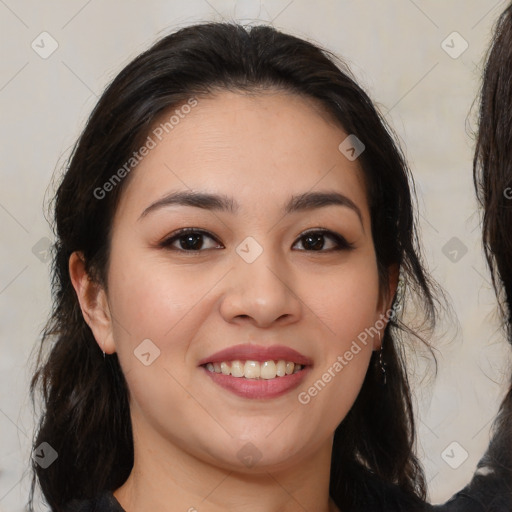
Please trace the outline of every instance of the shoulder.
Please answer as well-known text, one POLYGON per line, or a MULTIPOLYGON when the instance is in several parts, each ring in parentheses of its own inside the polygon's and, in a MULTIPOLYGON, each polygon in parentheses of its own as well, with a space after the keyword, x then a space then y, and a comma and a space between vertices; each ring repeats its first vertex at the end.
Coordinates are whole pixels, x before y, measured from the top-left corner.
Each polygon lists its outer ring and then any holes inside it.
POLYGON ((512 509, 512 483, 508 477, 489 469, 485 474, 479 473, 475 474, 472 481, 464 488, 443 505, 437 505, 432 509, 436 512, 510 512, 512 509))
POLYGON ((94 498, 82 500, 75 499, 68 503, 64 508, 64 512, 125 512, 119 503, 110 491, 105 491, 94 498))

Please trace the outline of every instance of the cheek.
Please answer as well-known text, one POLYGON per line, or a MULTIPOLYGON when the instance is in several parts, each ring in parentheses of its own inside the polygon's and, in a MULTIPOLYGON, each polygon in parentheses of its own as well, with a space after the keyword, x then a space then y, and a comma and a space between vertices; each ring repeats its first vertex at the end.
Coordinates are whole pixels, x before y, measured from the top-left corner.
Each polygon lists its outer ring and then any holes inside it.
POLYGON ((177 415, 172 411, 188 409, 198 414, 197 406, 186 391, 190 386, 190 377, 184 364, 189 346, 198 328, 197 316, 201 314, 203 303, 198 304, 206 292, 202 289, 208 284, 198 278, 196 282, 191 282, 191 274, 175 269, 171 274, 169 267, 153 262, 149 259, 139 265, 134 257, 134 261, 126 262, 116 268, 112 264, 110 293, 114 311, 113 331, 117 355, 130 392, 130 405, 135 418, 150 417, 153 424, 164 433, 171 423, 176 431, 186 431, 186 415, 177 415))
POLYGON ((120 262, 117 266, 112 265, 110 279, 110 292, 114 306, 115 319, 125 331, 124 335, 120 333, 123 339, 128 332, 133 340, 153 336, 161 341, 180 320, 191 311, 205 293, 208 286, 208 281, 202 273, 171 266, 147 257, 138 259, 134 257, 129 261, 120 262))
POLYGON ((323 277, 318 285, 313 280, 314 293, 311 293, 311 287, 304 287, 302 293, 309 297, 308 302, 312 305, 311 310, 321 320, 320 324, 328 333, 330 338, 333 342, 330 352, 334 349, 342 351, 355 339, 368 328, 374 325, 379 317, 379 284, 378 273, 374 262, 370 257, 353 265, 348 265, 323 277))
POLYGON ((377 328, 382 326, 377 313, 379 294, 379 282, 376 268, 369 263, 358 268, 353 266, 345 272, 333 273, 324 293, 316 295, 314 311, 321 327, 325 333, 324 354, 307 387, 300 388, 297 399, 301 406, 308 408, 312 418, 322 415, 324 428, 334 430, 344 418, 352 406, 364 381, 373 349, 373 343, 377 335, 377 328))
MULTIPOLYGON (((136 251, 132 250, 129 258, 112 262, 109 283, 114 320, 113 325, 114 340, 120 363, 127 378, 129 373, 134 385, 141 379, 146 379, 153 374, 147 372, 144 363, 154 360, 148 368, 166 368, 182 382, 190 379, 186 372, 191 344, 211 312, 213 294, 209 294, 219 279, 219 272, 209 272, 206 268, 201 270, 191 266, 173 266, 161 258, 143 257, 136 258, 136 251), (140 358, 149 351, 150 355, 140 358)), ((163 379, 168 379, 169 375, 164 375, 163 379)))

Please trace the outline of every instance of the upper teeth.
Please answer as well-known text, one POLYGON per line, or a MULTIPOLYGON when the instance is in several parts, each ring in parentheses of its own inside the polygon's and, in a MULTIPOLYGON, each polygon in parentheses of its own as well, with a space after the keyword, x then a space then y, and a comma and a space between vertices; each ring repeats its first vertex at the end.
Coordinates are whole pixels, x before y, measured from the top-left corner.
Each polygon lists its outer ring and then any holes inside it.
POLYGON ((235 360, 233 361, 228 361, 209 363, 205 366, 209 371, 226 375, 231 375, 235 377, 243 377, 251 379, 272 379, 276 377, 281 377, 295 373, 301 370, 303 366, 290 361, 280 360, 277 361, 271 360, 263 362, 249 360, 245 361, 235 360))

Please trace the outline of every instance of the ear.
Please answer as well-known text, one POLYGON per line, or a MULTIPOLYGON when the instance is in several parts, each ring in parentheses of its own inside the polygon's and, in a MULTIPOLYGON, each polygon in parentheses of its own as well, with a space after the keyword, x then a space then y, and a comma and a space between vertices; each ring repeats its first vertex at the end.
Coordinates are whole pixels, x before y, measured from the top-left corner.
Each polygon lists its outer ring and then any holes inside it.
POLYGON ((380 350, 381 348, 385 330, 389 321, 391 308, 398 284, 399 276, 399 265, 393 264, 388 269, 387 287, 383 290, 380 302, 379 300, 378 316, 375 323, 375 328, 379 331, 379 336, 373 336, 373 350, 380 350))
POLYGON ((110 354, 115 353, 115 346, 113 340, 113 336, 111 316, 106 294, 102 286, 93 280, 87 273, 85 267, 85 261, 82 253, 74 251, 69 258, 69 272, 73 286, 78 298, 84 319, 91 329, 96 341, 103 352, 110 354))

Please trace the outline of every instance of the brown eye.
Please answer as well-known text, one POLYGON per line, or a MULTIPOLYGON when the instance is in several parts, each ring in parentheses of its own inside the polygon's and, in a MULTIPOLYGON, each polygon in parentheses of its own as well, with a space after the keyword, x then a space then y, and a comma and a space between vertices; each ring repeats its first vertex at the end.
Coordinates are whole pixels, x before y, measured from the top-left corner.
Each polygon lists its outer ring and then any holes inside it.
POLYGON ((159 246, 170 250, 174 250, 186 252, 191 252, 200 251, 204 249, 223 248, 222 244, 219 248, 219 242, 211 235, 205 231, 193 228, 185 228, 174 233, 159 244, 159 246), (205 247, 205 239, 208 239, 217 243, 218 244, 211 247, 205 247))
POLYGON ((299 239, 302 243, 305 251, 316 252, 326 252, 342 250, 348 250, 354 248, 353 244, 349 243, 345 238, 331 231, 325 230, 315 230, 302 235, 299 239), (331 239, 331 247, 325 249, 326 243, 326 239, 331 239), (334 241, 334 247, 332 247, 333 243, 334 241))

